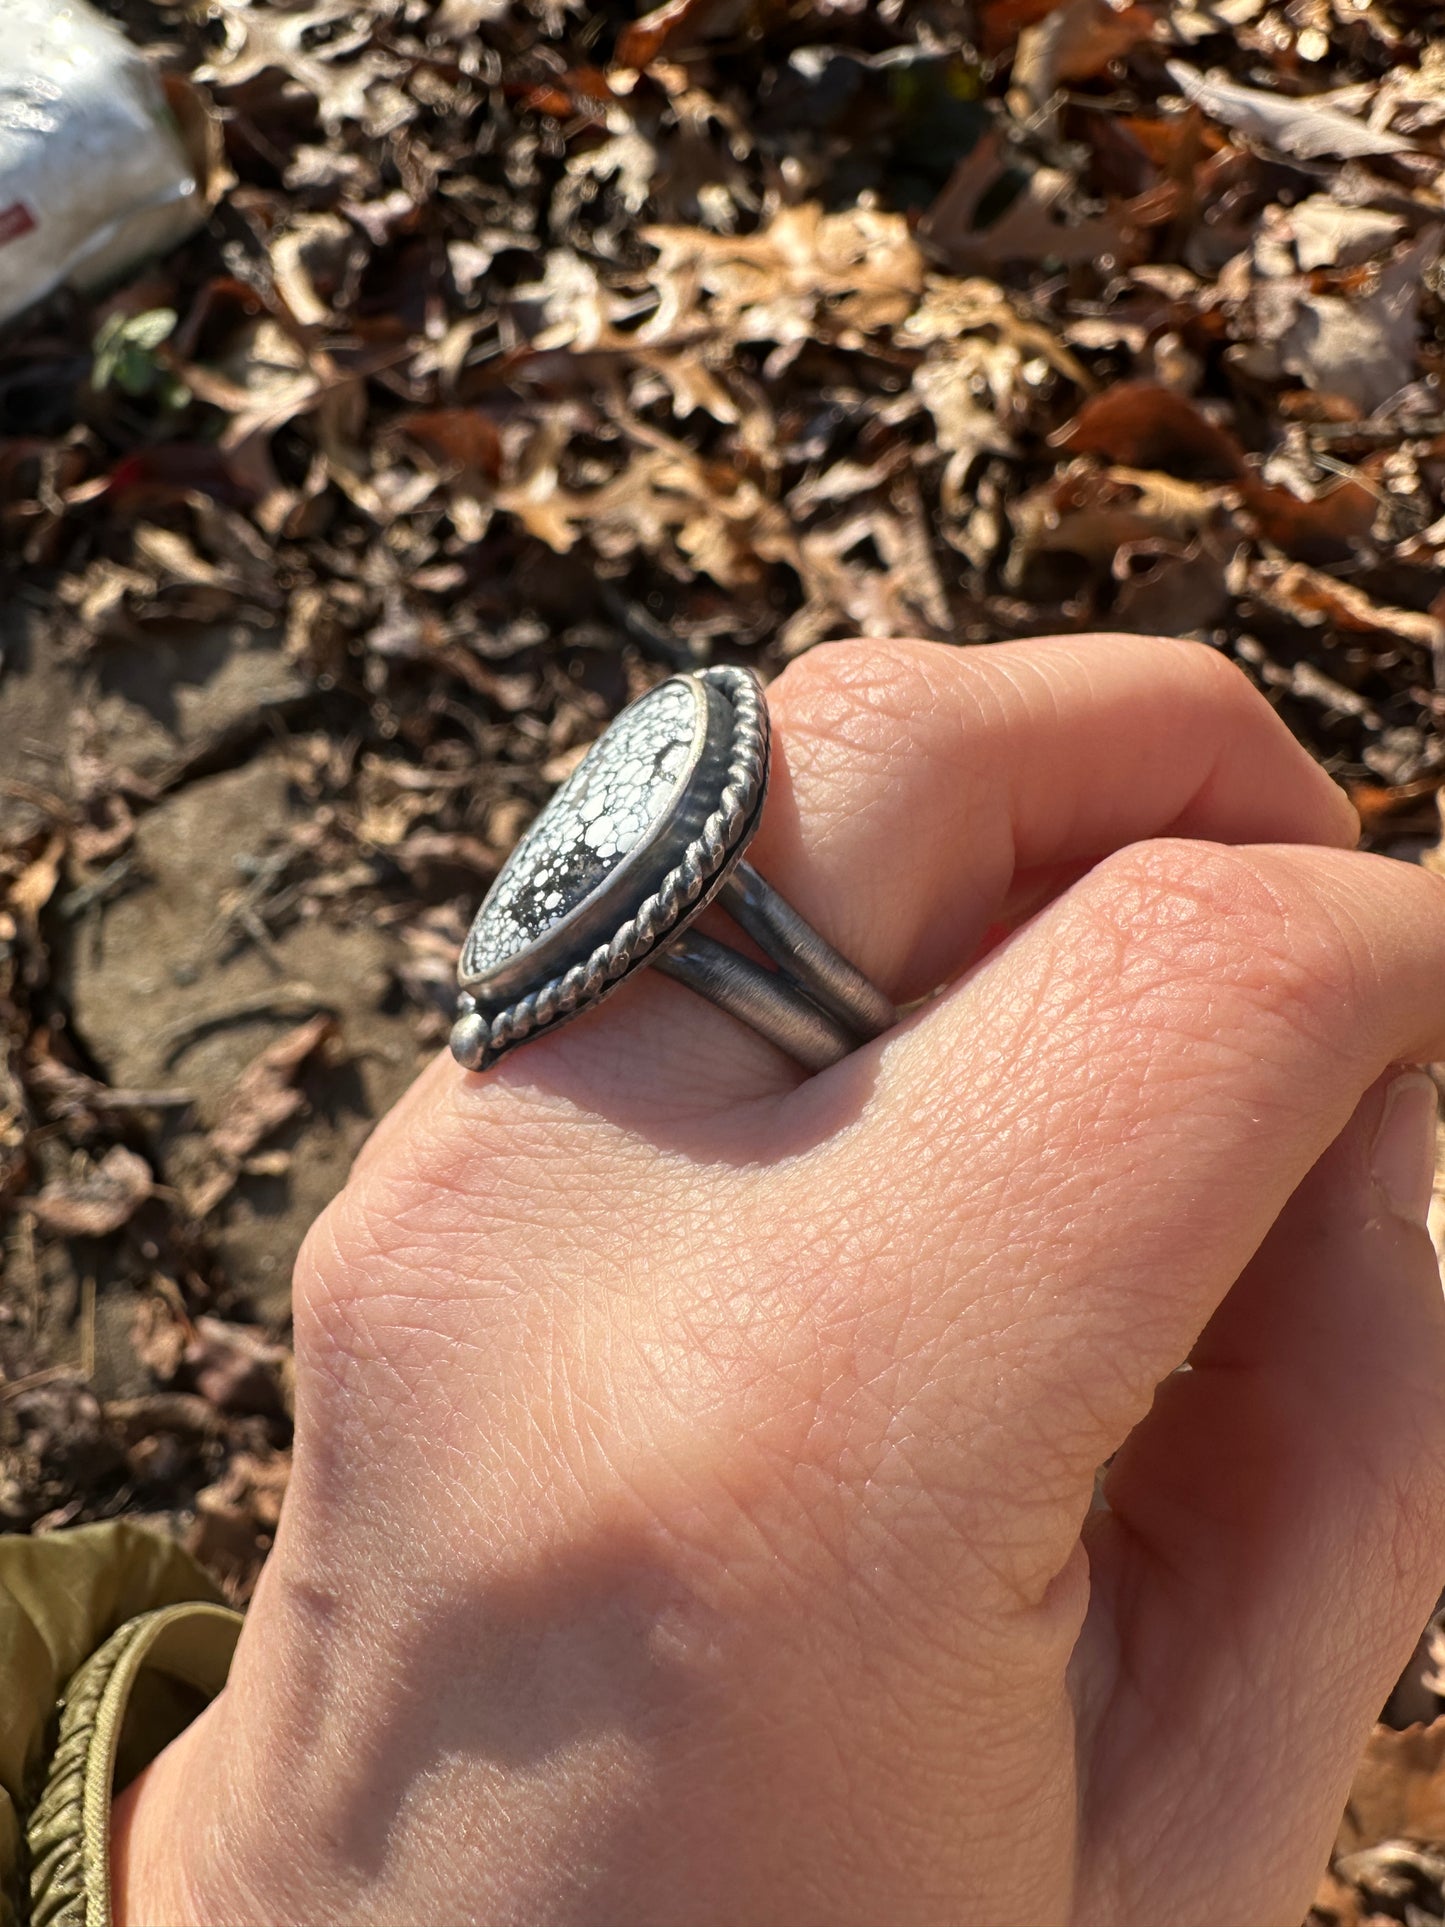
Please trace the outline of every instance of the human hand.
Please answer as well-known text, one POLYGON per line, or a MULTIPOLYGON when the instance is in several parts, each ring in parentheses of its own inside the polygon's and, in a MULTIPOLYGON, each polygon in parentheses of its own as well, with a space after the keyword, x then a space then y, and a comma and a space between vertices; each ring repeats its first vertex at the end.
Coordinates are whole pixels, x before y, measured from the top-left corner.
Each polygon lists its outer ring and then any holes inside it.
POLYGON ((439 1060, 384 1123, 308 1242, 296 1275, 297 1424, 294 1484, 224 1695, 120 1802, 114 1843, 120 1922, 788 1923, 1292 1922, 1306 1910, 1362 1739, 1435 1597, 1445 1565, 1445 1314, 1421 1201, 1428 1191, 1427 1083, 1407 1078, 1385 1122, 1388 1067, 1445 1055, 1445 888, 1411 867, 1353 853, 1354 813, 1232 667, 1200 647, 1136 638, 1086 638, 957 651, 921 644, 837 644, 802 658, 771 690, 778 760, 756 867, 899 1002, 948 986, 892 1033, 810 1080, 734 1021, 649 971, 600 1010, 474 1078, 439 1060))

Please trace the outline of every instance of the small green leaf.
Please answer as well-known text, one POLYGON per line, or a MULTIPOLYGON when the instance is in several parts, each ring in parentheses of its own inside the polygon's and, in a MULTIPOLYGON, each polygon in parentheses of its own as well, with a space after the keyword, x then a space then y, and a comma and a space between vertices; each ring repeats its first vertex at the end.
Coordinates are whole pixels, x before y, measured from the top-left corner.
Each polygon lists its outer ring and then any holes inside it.
POLYGON ((168 372, 156 361, 156 352, 174 331, 178 317, 175 310, 160 308, 130 316, 111 315, 98 330, 93 342, 92 384, 99 391, 113 385, 132 398, 143 398, 159 388, 173 390, 174 384, 168 372))
POLYGON ((178 317, 176 311, 166 308, 161 308, 136 314, 126 322, 124 330, 127 340, 140 349, 154 350, 166 341, 175 328, 178 317))

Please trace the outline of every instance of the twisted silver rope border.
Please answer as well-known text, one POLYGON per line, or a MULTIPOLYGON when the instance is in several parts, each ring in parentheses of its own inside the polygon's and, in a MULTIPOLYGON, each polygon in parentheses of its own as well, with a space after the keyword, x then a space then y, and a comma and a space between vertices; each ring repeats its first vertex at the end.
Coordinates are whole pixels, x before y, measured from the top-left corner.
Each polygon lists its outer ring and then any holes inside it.
POLYGON ((458 1029, 464 1022, 471 1034, 473 1068, 485 1069, 508 1049, 593 1003, 652 952, 723 870, 756 811, 766 777, 770 736, 767 707, 761 684, 750 669, 720 665, 700 671, 700 679, 719 688, 732 704, 734 715, 733 745, 719 802, 674 868, 604 945, 599 945, 587 958, 487 1019, 480 1016, 473 993, 463 991, 458 1002, 458 1029))

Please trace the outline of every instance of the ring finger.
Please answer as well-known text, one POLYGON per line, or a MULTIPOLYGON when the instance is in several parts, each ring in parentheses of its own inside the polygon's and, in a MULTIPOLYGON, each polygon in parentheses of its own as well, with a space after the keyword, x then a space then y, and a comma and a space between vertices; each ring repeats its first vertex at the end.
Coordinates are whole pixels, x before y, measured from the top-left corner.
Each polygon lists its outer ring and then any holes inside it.
MULTIPOLYGON (((828 644, 795 662, 770 688, 776 757, 768 807, 750 859, 827 937, 900 1002, 925 993, 965 968, 997 918, 1126 843, 1175 834, 1223 842, 1314 842, 1349 848, 1359 827, 1350 804, 1227 659, 1200 645, 1133 636, 1046 639, 963 649, 906 641, 828 644)), ((467 1119, 489 1115, 515 1084, 545 1086, 586 1109, 600 1098, 623 1125, 675 1110, 713 1116, 733 1101, 791 1089, 798 1073, 769 1046, 677 985, 647 971, 597 1012, 528 1047, 450 1107, 465 1138, 467 1119)), ((459 1074, 443 1059, 418 1084, 367 1146, 366 1162, 409 1128, 419 1107, 430 1113, 459 1074)))

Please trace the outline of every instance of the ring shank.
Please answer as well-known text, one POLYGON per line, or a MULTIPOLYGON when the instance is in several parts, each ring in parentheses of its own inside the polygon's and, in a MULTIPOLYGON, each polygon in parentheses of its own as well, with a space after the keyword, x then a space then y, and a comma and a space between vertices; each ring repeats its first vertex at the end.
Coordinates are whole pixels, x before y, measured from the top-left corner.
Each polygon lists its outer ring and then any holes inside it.
POLYGON ((717 940, 689 931, 654 956, 653 967, 673 978, 748 1025, 811 1072, 825 1068, 849 1054, 858 1043, 824 1012, 782 982, 779 974, 759 966, 717 940))
POLYGON ((772 972, 716 940, 689 929, 653 955, 653 966, 743 1021, 811 1072, 826 1068, 898 1021, 898 1012, 869 979, 831 946, 749 865, 739 863, 715 899, 779 967, 772 972))
POLYGON ((720 890, 717 901, 798 987, 862 1042, 878 1036, 898 1022, 898 1011, 868 978, 831 945, 749 864, 739 861, 720 890))

